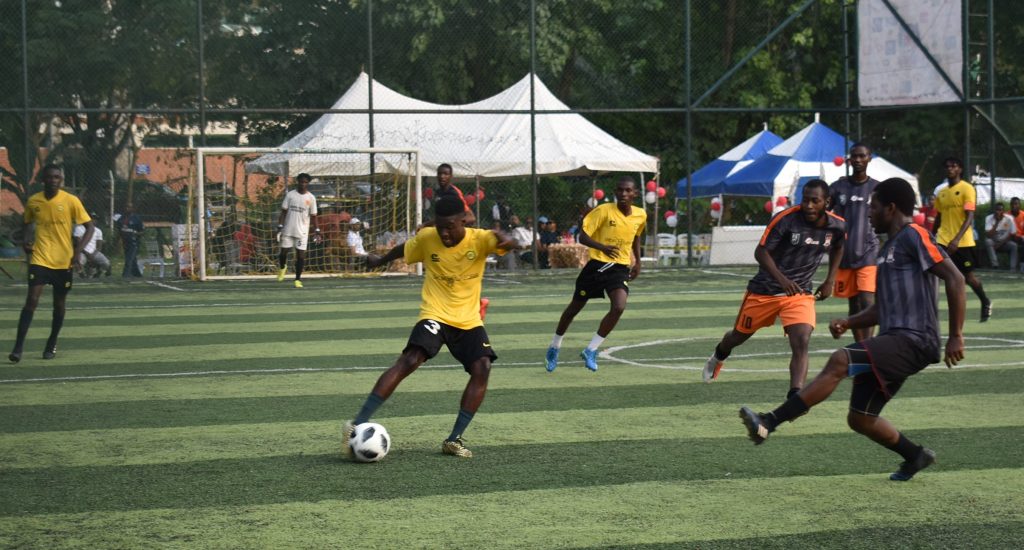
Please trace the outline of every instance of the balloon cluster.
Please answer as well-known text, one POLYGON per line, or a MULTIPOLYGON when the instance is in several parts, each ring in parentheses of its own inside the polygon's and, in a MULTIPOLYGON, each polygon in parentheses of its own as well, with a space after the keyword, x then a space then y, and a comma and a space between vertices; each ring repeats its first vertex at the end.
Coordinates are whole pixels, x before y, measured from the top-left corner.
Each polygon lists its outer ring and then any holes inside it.
POLYGON ((649 180, 646 184, 646 192, 644 198, 646 203, 650 204, 654 204, 657 200, 666 196, 667 192, 665 188, 658 186, 654 180, 649 180))
POLYGON ((481 186, 475 193, 467 195, 464 198, 466 204, 471 206, 479 200, 480 201, 484 200, 485 196, 484 190, 481 186))
POLYGON ((710 208, 710 214, 713 220, 719 220, 722 216, 722 201, 720 197, 715 197, 711 199, 710 208))
POLYGON ((678 222, 678 217, 675 211, 669 210, 664 213, 666 223, 668 227, 673 228, 677 226, 678 222))

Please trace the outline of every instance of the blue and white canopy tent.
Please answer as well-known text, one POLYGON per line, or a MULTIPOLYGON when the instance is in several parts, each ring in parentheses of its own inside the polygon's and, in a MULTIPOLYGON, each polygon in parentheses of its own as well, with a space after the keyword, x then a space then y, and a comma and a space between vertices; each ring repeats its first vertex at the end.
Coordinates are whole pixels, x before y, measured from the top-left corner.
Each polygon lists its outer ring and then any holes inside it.
MULTIPOLYGON (((847 141, 839 134, 819 122, 816 115, 814 122, 773 148, 766 154, 726 178, 723 193, 729 195, 752 196, 770 196, 773 204, 782 196, 794 201, 799 197, 804 183, 811 179, 820 178, 831 184, 846 173, 845 163, 836 164, 836 158, 845 158, 847 148, 853 143, 847 141)), ((868 166, 868 175, 880 181, 893 177, 899 177, 909 181, 919 196, 917 178, 875 154, 868 166)))
MULTIPOLYGON (((725 181, 726 177, 740 170, 765 154, 774 147, 782 143, 782 138, 768 130, 765 123, 765 129, 740 144, 691 174, 691 193, 694 198, 701 197, 715 196, 725 193, 725 181)), ((685 198, 687 194, 687 179, 683 178, 677 182, 676 198, 685 198)))

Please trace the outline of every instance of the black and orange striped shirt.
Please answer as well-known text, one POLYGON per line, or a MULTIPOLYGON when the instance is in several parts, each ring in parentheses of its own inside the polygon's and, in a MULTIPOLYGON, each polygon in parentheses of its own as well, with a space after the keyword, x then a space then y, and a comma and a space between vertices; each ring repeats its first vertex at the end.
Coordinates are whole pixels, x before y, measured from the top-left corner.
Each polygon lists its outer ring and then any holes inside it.
POLYGON ((919 345, 932 363, 941 360, 941 337, 939 323, 937 292, 937 277, 928 271, 947 257, 946 253, 938 247, 932 234, 919 225, 912 223, 903 228, 883 245, 879 253, 876 291, 877 298, 879 333, 900 332, 919 345))
MULTIPOLYGON (((820 265, 822 257, 835 248, 844 244, 846 232, 846 221, 831 212, 826 213, 828 222, 824 227, 818 227, 807 222, 800 206, 794 206, 777 214, 766 227, 759 244, 767 249, 780 272, 792 281, 796 283, 808 293, 812 292, 812 278, 820 265)), ((752 293, 764 295, 782 295, 786 293, 781 286, 765 269, 761 268, 746 288, 752 293)))

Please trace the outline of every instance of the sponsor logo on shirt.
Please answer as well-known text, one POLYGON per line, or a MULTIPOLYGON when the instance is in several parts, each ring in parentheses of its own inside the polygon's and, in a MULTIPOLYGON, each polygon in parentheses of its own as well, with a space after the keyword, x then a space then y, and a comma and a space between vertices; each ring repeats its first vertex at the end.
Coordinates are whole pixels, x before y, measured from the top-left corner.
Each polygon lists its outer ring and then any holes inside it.
POLYGON ((820 241, 814 240, 814 238, 812 237, 808 237, 804 240, 804 244, 811 245, 816 245, 820 244, 820 241))
POLYGON ((439 258, 438 254, 434 253, 435 254, 431 254, 431 258, 430 258, 432 262, 440 262, 440 258, 439 258))

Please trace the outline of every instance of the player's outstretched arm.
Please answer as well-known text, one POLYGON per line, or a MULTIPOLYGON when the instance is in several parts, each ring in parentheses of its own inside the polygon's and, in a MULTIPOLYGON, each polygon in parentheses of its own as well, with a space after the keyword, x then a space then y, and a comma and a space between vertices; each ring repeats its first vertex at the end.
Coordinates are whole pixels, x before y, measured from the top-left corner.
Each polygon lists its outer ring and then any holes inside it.
POLYGON ((829 254, 829 262, 828 273, 825 280, 814 293, 815 299, 819 301, 824 300, 831 296, 833 290, 835 278, 843 253, 844 246, 841 245, 832 249, 829 254))
POLYGON ((768 249, 763 245, 759 244, 755 250, 755 258, 759 265, 766 271, 777 281, 788 296, 803 294, 804 290, 797 284, 784 275, 778 268, 768 249))
POLYGON ((579 232, 579 243, 591 248, 594 248, 601 251, 611 258, 615 259, 618 254, 618 249, 615 247, 601 243, 593 239, 581 228, 579 232))
POLYGON ((966 298, 964 277, 949 258, 945 258, 942 262, 934 265, 929 271, 944 281, 949 312, 948 338, 946 343, 944 360, 947 367, 951 368, 964 358, 963 325, 965 317, 966 298))
POLYGON ((382 266, 387 265, 391 262, 404 256, 404 250, 405 242, 397 245, 383 256, 371 254, 367 256, 367 266, 372 269, 382 266))
POLYGON ((503 231, 499 230, 491 230, 495 235, 497 239, 497 248, 504 250, 510 250, 518 248, 518 243, 510 236, 503 231))

